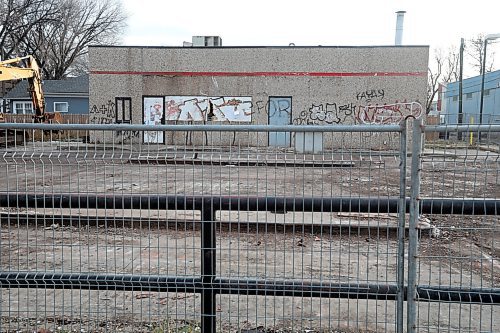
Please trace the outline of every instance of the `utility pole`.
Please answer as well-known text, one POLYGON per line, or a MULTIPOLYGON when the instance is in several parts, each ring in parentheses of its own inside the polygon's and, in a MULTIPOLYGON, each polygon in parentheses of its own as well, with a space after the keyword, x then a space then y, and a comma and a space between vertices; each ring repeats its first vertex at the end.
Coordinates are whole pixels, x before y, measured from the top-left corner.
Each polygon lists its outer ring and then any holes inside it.
POLYGON ((481 75, 481 83, 480 100, 479 121, 479 125, 482 125, 483 112, 484 98, 485 73, 486 69, 486 59, 487 45, 489 40, 494 40, 500 38, 500 34, 489 34, 485 36, 484 41, 484 45, 482 62, 481 75))
MULTIPOLYGON (((1 92, 2 101, 2 105, 0 106, 1 112, 2 113, 6 113, 6 103, 5 96, 6 92, 5 81, 2 81, 1 83, 2 87, 1 92)), ((0 61, 4 60, 4 52, 3 47, 0 47, 0 61)))
MULTIPOLYGON (((464 44, 464 38, 461 38, 460 53, 459 58, 460 56, 460 60, 459 81, 459 91, 458 102, 459 102, 458 109, 458 123, 460 126, 463 122, 463 105, 462 101, 463 91, 463 84, 462 86, 463 78, 463 54, 465 45, 464 44)), ((458 140, 462 140, 462 132, 458 132, 458 140)))

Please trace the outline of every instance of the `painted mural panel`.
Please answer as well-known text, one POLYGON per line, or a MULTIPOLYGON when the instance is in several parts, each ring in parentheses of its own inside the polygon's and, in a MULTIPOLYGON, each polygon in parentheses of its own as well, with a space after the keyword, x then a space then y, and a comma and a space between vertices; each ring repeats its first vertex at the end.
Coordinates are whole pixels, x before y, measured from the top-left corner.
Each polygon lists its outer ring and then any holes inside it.
POLYGON ((206 110, 208 105, 208 97, 190 96, 165 96, 166 106, 166 112, 165 121, 203 121, 204 110, 206 110))
MULTIPOLYGON (((145 125, 152 125, 156 126, 162 124, 162 120, 164 116, 164 101, 163 97, 144 97, 143 102, 143 119, 145 125)), ((144 143, 164 143, 164 133, 160 131, 144 131, 144 143)))
POLYGON ((245 122, 251 122, 252 108, 252 101, 251 97, 219 97, 217 98, 211 98, 211 102, 212 102, 214 106, 213 110, 217 121, 227 121, 234 122, 232 121, 245 122))
POLYGON ((170 121, 201 121, 206 120, 224 122, 251 122, 252 108, 252 101, 251 97, 230 97, 226 96, 220 97, 198 96, 166 96, 166 113, 165 120, 170 121))

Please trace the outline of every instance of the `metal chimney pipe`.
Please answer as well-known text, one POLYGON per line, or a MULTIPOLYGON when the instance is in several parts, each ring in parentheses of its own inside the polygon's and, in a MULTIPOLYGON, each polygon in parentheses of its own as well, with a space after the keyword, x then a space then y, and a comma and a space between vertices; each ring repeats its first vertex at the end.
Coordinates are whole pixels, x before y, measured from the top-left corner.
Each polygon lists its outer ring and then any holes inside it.
POLYGON ((403 32, 404 14, 407 12, 405 11, 399 11, 395 13, 397 14, 396 28, 395 41, 395 45, 402 45, 403 32))

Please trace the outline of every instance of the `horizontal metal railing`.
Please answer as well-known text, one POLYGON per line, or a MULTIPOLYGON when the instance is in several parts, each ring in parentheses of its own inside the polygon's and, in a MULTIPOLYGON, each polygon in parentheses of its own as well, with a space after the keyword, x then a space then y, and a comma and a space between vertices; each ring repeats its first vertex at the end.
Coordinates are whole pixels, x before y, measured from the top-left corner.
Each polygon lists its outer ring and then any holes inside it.
POLYGON ((338 125, 334 126, 316 125, 233 125, 207 124, 192 124, 186 125, 182 124, 170 125, 160 125, 118 124, 45 124, 23 123, 0 123, 0 130, 5 129, 27 130, 38 129, 51 131, 62 130, 85 130, 108 131, 185 131, 240 132, 337 132, 400 132, 403 128, 399 125, 338 125))
MULTIPOLYGON (((203 282, 203 278, 197 277, 161 276, 147 275, 147 276, 123 274, 119 275, 103 274, 32 272, 12 272, 0 273, 0 285, 9 288, 37 288, 62 289, 107 290, 147 291, 158 292, 204 293, 209 290, 217 294, 267 295, 278 296, 364 299, 387 300, 396 300, 398 293, 398 286, 394 284, 382 285, 378 284, 350 283, 335 283, 320 281, 311 281, 305 282, 300 280, 238 279, 215 278, 208 284, 203 282)), ((419 301, 429 301, 492 304, 500 304, 500 288, 462 288, 438 286, 417 286, 417 297, 419 301)))
MULTIPOLYGON (((9 207, 70 208, 132 209, 177 210, 204 210, 214 216, 216 211, 227 210, 279 212, 283 213, 291 211, 308 212, 341 212, 378 213, 397 213, 399 198, 341 197, 332 198, 282 197, 225 197, 209 196, 143 195, 126 195, 118 196, 71 194, 2 193, 0 191, 0 206, 9 207)), ((496 215, 500 214, 500 200, 483 198, 458 199, 436 198, 420 198, 420 213, 427 214, 496 215)), ((410 199, 406 198, 406 209, 409 209, 410 199)))

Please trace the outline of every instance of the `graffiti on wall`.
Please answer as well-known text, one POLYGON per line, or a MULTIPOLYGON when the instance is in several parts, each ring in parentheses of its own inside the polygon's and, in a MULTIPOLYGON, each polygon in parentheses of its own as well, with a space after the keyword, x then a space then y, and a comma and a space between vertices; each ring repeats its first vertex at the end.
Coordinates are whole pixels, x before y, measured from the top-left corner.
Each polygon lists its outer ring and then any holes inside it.
POLYGON ((269 115, 269 117, 273 117, 275 113, 281 114, 282 112, 289 114, 292 112, 291 98, 289 97, 284 98, 276 97, 271 97, 266 101, 260 100, 256 101, 254 105, 252 105, 252 113, 258 114, 263 113, 269 115))
POLYGON ((129 140, 140 137, 139 136, 140 131, 116 131, 116 136, 118 139, 118 143, 121 140, 126 141, 124 140, 129 140))
MULTIPOLYGON (((89 115, 89 123, 94 124, 114 124, 116 121, 116 112, 115 103, 110 100, 106 103, 100 105, 102 106, 94 105, 90 108, 89 115)), ((123 142, 137 138, 141 135, 139 131, 122 131, 120 130, 115 132, 115 137, 114 141, 118 143, 123 142)), ((100 142, 97 138, 95 142, 100 142)), ((96 135, 95 131, 93 135, 96 135)))
POLYGON ((352 103, 345 104, 329 103, 320 103, 318 104, 314 104, 307 110, 300 113, 298 117, 293 120, 293 123, 297 125, 308 125, 331 124, 335 124, 354 123, 356 110, 356 106, 352 103))
POLYGON ((262 113, 268 114, 269 108, 269 101, 268 101, 259 100, 252 104, 252 111, 257 114, 262 113))
POLYGON ((375 99, 379 99, 382 100, 385 96, 385 90, 383 89, 370 89, 372 90, 361 91, 363 92, 358 92, 356 95, 356 99, 359 101, 365 101, 369 103, 370 102, 375 99))
POLYGON ((89 122, 92 124, 111 124, 115 122, 115 103, 110 100, 108 102, 98 107, 97 105, 93 105, 89 112, 89 122))
POLYGON ((358 119, 360 123, 369 124, 397 124, 409 117, 417 119, 421 117, 423 113, 423 108, 421 104, 417 102, 404 103, 396 103, 392 104, 374 105, 368 105, 360 108, 358 114, 358 119))
POLYGON ((308 109, 301 112, 298 117, 293 120, 293 123, 299 125, 315 125, 338 124, 357 124, 361 123, 366 124, 378 123, 383 124, 394 123, 398 123, 409 117, 419 118, 422 114, 423 110, 422 106, 417 102, 399 102, 396 100, 394 104, 389 104, 383 101, 387 92, 383 89, 369 89, 364 91, 359 91, 354 95, 358 103, 349 103, 327 102, 313 103, 308 109))
POLYGON ((202 121, 206 120, 224 122, 251 122, 252 108, 252 104, 251 97, 230 97, 226 96, 220 97, 192 96, 165 96, 166 111, 165 120, 170 121, 202 121))
POLYGON ((329 103, 322 103, 314 104, 307 110, 301 112, 299 116, 293 120, 293 124, 300 125, 315 125, 338 124, 354 124, 358 123, 367 124, 391 124, 398 123, 409 117, 419 118, 422 115, 423 109, 422 105, 417 102, 406 103, 408 102, 398 103, 397 100, 394 104, 381 104, 355 105, 352 103, 345 104, 329 103))

